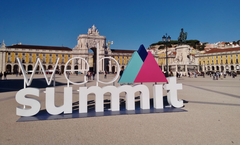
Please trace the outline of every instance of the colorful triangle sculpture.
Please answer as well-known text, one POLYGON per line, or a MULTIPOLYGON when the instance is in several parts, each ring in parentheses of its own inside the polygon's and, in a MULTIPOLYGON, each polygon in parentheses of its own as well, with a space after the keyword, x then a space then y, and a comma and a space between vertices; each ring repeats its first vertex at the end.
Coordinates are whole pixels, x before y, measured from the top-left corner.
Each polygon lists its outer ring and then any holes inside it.
POLYGON ((139 47, 138 51, 137 51, 143 62, 144 62, 148 54, 143 44, 139 47))
POLYGON ((134 52, 129 62, 122 75, 118 82, 119 83, 133 83, 137 75, 143 64, 143 62, 141 58, 137 52, 134 52))
POLYGON ((148 54, 138 74, 135 80, 134 79, 134 83, 153 82, 168 82, 166 78, 158 65, 154 57, 150 51, 148 51, 148 54))

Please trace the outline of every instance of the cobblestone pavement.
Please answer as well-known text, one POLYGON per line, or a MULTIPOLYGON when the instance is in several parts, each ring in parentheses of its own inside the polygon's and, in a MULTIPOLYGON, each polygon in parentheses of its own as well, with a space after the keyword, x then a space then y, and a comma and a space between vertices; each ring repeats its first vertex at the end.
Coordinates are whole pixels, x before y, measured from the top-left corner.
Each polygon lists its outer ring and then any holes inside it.
MULTIPOLYGON (((214 80, 208 76, 204 77, 190 78, 186 77, 178 78, 177 82, 183 84, 183 90, 178 90, 178 98, 184 100, 184 109, 188 112, 158 113, 110 116, 98 117, 82 118, 55 120, 51 120, 27 122, 16 122, 20 117, 16 115, 16 107, 20 105, 15 101, 15 95, 17 91, 23 88, 23 76, 9 75, 7 80, 0 80, 0 144, 61 144, 122 144, 181 144, 185 145, 202 144, 240 144, 240 121, 240 77, 233 78, 228 76, 222 80, 214 80)), ((56 105, 62 105, 63 88, 66 86, 66 80, 63 75, 56 75, 56 105)), ((43 75, 35 75, 31 87, 39 88, 43 93, 47 86, 43 75)), ((75 82, 81 82, 83 79, 83 75, 70 75, 70 79, 75 82)), ((73 85, 73 102, 78 101, 78 94, 77 90, 79 86, 73 85)), ((45 109, 45 98, 42 92, 38 98, 42 103, 41 109, 45 109)), ((101 81, 110 81, 115 75, 108 75, 106 79, 100 74, 101 81)), ((90 80, 87 84, 88 87, 96 84, 96 80, 90 80)), ((148 86, 151 94, 152 87, 151 83, 147 84, 143 83, 148 86)), ((88 100, 94 100, 94 96, 90 96, 88 100)), ((124 94, 119 95, 124 99, 124 94)), ((114 85, 119 86, 117 82, 114 85)), ((105 85, 99 84, 101 87, 105 85)), ((166 90, 163 94, 166 95, 166 90)), ((140 95, 136 93, 136 96, 140 95)), ((108 98, 109 96, 104 97, 108 98)))

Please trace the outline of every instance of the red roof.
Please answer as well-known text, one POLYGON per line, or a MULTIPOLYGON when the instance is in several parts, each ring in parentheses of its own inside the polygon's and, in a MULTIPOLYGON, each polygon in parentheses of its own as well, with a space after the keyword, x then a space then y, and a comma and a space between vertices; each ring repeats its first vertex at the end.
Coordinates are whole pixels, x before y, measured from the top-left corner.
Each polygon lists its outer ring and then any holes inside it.
POLYGON ((236 48, 232 48, 222 49, 214 48, 210 50, 205 52, 205 54, 214 53, 226 52, 235 51, 240 51, 240 47, 234 47, 236 48))
POLYGON ((14 48, 29 49, 35 49, 50 50, 57 50, 68 51, 72 51, 72 49, 67 47, 60 47, 50 46, 46 46, 32 45, 14 45, 10 46, 6 46, 6 48, 14 48))
POLYGON ((111 49, 112 53, 134 53, 134 50, 125 50, 115 49, 111 49))

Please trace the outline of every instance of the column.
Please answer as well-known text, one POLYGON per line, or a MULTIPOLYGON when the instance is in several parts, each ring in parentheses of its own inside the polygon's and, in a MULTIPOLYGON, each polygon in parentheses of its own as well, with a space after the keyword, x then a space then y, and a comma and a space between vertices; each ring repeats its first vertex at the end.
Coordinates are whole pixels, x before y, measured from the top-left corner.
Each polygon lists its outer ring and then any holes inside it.
POLYGON ((2 58, 3 65, 2 63, 3 68, 2 66, 3 70, 1 71, 5 72, 6 70, 6 52, 3 52, 3 58, 2 56, 3 60, 2 58))
POLYGON ((109 59, 109 72, 112 72, 112 66, 111 61, 113 60, 109 59))
POLYGON ((3 70, 3 54, 4 53, 0 52, 0 72, 4 71, 3 70))

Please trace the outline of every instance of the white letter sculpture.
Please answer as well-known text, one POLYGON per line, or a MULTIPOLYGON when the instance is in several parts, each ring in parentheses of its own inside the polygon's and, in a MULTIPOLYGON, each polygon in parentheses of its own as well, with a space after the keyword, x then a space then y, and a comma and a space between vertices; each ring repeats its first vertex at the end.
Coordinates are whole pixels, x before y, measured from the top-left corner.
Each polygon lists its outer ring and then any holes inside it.
POLYGON ((64 101, 62 106, 58 107, 55 106, 55 88, 46 88, 46 109, 48 113, 53 115, 57 115, 63 112, 65 113, 63 114, 72 113, 72 87, 64 87, 64 101))
POLYGON ((168 77, 167 80, 168 80, 168 84, 166 84, 164 85, 164 89, 167 90, 167 99, 169 104, 176 108, 180 108, 183 107, 183 100, 178 100, 177 95, 177 90, 183 89, 182 88, 182 84, 176 84, 176 77, 168 77))
POLYGON ((16 101, 20 104, 30 106, 32 107, 30 109, 18 107, 16 109, 16 114, 20 116, 32 116, 36 114, 40 111, 41 105, 41 103, 37 100, 33 98, 27 98, 24 96, 29 95, 33 95, 39 97, 39 89, 31 88, 24 88, 26 89, 21 89, 21 90, 17 92, 16 97, 16 101))

